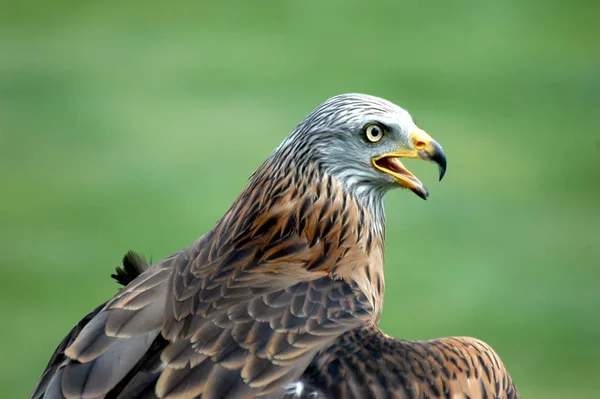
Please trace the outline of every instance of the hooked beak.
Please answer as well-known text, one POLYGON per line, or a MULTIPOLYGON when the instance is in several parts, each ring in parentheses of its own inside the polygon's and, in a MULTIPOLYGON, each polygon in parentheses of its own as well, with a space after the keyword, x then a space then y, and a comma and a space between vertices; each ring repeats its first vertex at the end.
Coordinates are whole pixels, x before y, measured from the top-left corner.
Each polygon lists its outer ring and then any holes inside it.
POLYGON ((441 146, 426 133, 419 129, 411 133, 413 148, 409 150, 401 150, 389 153, 373 158, 372 163, 375 168, 393 177, 399 185, 409 189, 424 200, 428 199, 428 191, 418 178, 405 168, 398 158, 407 158, 420 159, 437 164, 439 169, 439 180, 441 181, 445 174, 447 163, 446 157, 441 146))

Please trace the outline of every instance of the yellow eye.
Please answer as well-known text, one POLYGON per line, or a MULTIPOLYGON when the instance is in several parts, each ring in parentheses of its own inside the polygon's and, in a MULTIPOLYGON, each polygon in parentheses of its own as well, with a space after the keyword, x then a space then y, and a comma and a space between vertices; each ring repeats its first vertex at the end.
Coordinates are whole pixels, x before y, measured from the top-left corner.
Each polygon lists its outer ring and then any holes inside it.
POLYGON ((364 133, 368 141, 372 143, 376 143, 380 141, 384 136, 384 131, 382 127, 380 125, 376 124, 371 124, 366 126, 364 133))

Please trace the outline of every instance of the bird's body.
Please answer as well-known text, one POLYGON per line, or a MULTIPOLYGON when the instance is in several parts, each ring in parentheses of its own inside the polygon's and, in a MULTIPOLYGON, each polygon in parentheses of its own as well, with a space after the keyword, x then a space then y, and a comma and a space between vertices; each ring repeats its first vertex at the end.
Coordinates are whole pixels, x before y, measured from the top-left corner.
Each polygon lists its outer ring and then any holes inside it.
MULTIPOLYGON (((324 399, 347 398, 355 399, 368 398, 378 399, 473 398, 517 399, 521 397, 500 358, 490 346, 478 339, 467 337, 454 337, 423 341, 398 340, 388 336, 373 324, 365 323, 339 336, 330 346, 315 357, 299 379, 290 383, 265 398, 270 399, 324 399)), ((72 330, 55 351, 40 382, 42 386, 46 376, 52 376, 64 361, 64 350, 102 308, 103 304, 87 315, 72 330)), ((149 366, 136 385, 130 384, 128 390, 120 392, 122 398, 152 398, 160 371, 149 366)), ((130 251, 123 259, 124 269, 118 271, 112 277, 125 287, 149 267, 143 258, 130 251)))
POLYGON ((187 247, 162 260, 138 276, 109 301, 88 315, 64 340, 31 398, 172 398, 185 399, 242 398, 284 394, 289 385, 300 381, 306 369, 340 337, 362 326, 376 326, 383 304, 383 249, 385 226, 382 195, 393 186, 403 186, 425 199, 428 193, 419 180, 398 161, 399 157, 419 158, 437 162, 442 176, 447 164, 440 146, 416 126, 406 111, 391 103, 375 97, 353 94, 334 97, 321 105, 300 124, 253 175, 248 185, 215 227, 187 247))

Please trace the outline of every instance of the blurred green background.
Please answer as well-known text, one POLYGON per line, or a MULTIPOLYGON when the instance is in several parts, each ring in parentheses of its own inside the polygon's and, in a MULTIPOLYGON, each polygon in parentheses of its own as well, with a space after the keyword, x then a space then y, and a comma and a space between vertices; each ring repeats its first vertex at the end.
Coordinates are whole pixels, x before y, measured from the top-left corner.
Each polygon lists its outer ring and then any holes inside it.
POLYGON ((489 342, 500 354, 525 398, 597 398, 600 352, 600 2, 556 1, 333 1, 189 2, 9 1, 0 1, 0 329, 0 383, 7 398, 27 398, 58 342, 80 317, 116 292, 117 286, 108 276, 126 251, 133 248, 157 260, 185 246, 210 228, 240 192, 251 173, 307 113, 326 98, 344 92, 364 92, 385 97, 409 109, 419 124, 443 145, 449 158, 448 177, 438 185, 434 166, 414 162, 409 165, 428 185, 432 196, 425 202, 408 192, 392 192, 387 199, 388 229, 386 263, 387 286, 382 327, 390 335, 417 340, 450 335, 471 335, 489 342))

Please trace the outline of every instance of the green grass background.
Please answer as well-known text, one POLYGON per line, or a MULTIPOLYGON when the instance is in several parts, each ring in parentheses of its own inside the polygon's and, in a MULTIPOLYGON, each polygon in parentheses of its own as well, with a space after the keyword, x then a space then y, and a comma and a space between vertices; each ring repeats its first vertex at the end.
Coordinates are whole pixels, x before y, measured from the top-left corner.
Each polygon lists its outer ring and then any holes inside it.
POLYGON ((213 1, 137 2, 56 0, 52 2, 0 0, 0 385, 6 398, 27 397, 59 340, 85 313, 114 294, 117 286, 107 277, 127 250, 135 249, 157 260, 187 245, 211 227, 243 188, 249 175, 309 111, 326 98, 342 92, 364 92, 385 97, 409 109, 420 125, 443 145, 450 161, 446 179, 438 185, 435 167, 415 162, 409 165, 431 189, 430 201, 423 201, 408 192, 392 192, 387 198, 386 296, 382 328, 391 335, 417 340, 450 335, 471 335, 489 342, 500 354, 525 398, 596 398, 600 383, 600 196, 600 3, 579 1, 315 1, 213 1))

